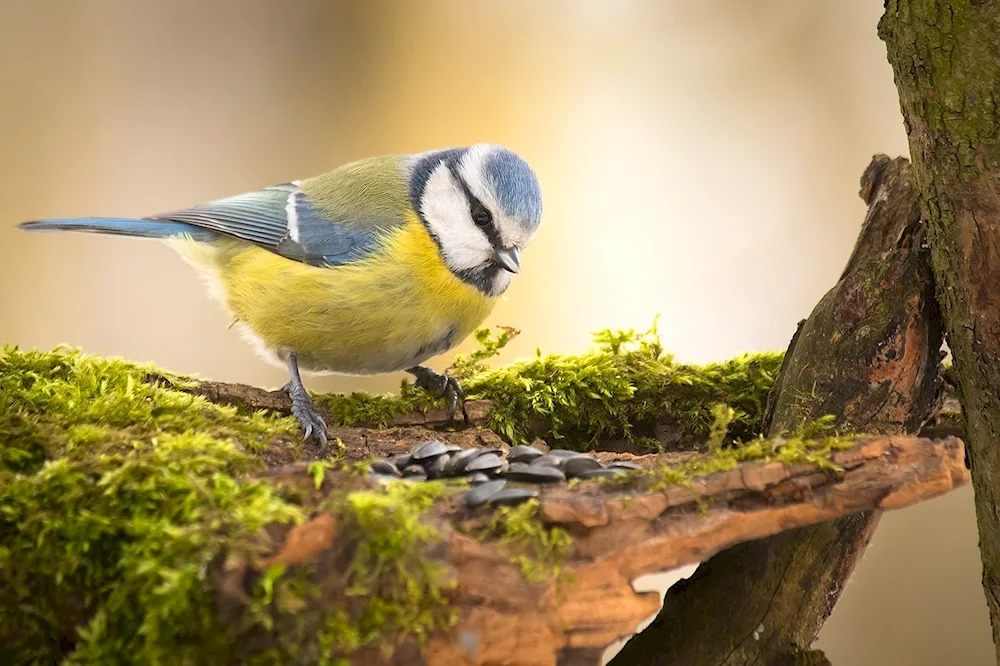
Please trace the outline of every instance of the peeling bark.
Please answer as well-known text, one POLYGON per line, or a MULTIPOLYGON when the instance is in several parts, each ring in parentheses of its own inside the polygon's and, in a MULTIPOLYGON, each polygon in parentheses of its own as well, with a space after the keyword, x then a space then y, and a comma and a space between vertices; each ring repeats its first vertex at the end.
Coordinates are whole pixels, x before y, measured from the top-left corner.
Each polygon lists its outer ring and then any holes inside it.
MULTIPOLYGON (((860 195, 870 206, 856 246, 839 283, 827 293, 795 334, 769 403, 769 430, 772 437, 823 415, 835 415, 837 425, 851 431, 887 433, 917 432, 939 405, 941 329, 931 276, 923 241, 916 187, 908 161, 878 155, 862 175, 860 195)), ((878 522, 880 511, 870 511, 788 532, 725 551, 703 563, 692 577, 669 590, 657 620, 627 645, 612 663, 633 666, 774 664, 808 648, 831 611, 878 522)))
POLYGON ((1000 517, 996 509, 1000 501, 1000 379, 1000 226, 1000 3, 981 0, 950 2, 938 0, 889 0, 879 27, 895 77, 926 223, 934 272, 967 428, 983 566, 983 581, 1000 662, 1000 517))
MULTIPOLYGON (((457 585, 450 600, 459 611, 459 622, 450 635, 433 636, 421 655, 414 644, 404 644, 392 656, 373 653, 345 655, 363 664, 426 664, 430 666, 559 666, 599 664, 604 648, 658 609, 658 594, 634 592, 631 582, 640 576, 694 563, 736 543, 780 533, 779 542, 799 539, 800 527, 862 511, 896 509, 945 493, 968 482, 962 443, 954 438, 934 441, 911 436, 868 438, 832 457, 844 471, 833 474, 810 465, 750 464, 683 484, 652 490, 649 477, 627 488, 593 483, 570 488, 563 485, 540 488, 541 521, 566 530, 572 535, 572 549, 563 564, 567 577, 529 582, 498 540, 479 538, 492 513, 466 509, 459 494, 438 504, 423 520, 439 529, 445 545, 425 555, 439 561, 457 585)), ((217 571, 214 581, 220 606, 238 618, 250 599, 249 583, 273 565, 311 565, 316 573, 309 586, 327 592, 316 602, 329 610, 344 606, 345 547, 335 515, 323 513, 271 540, 277 545, 260 561, 217 571)), ((305 462, 268 471, 266 480, 309 493, 318 492, 305 462)), ((329 470, 323 488, 361 487, 365 480, 329 470)), ((773 579, 788 565, 758 558, 752 562, 755 573, 773 579)), ((799 566, 821 575, 825 561, 795 552, 799 566)), ((643 467, 654 469, 672 454, 633 457, 643 467)), ((854 517, 833 523, 847 533, 868 521, 854 517)), ((737 585, 747 569, 725 568, 721 573, 737 585)))

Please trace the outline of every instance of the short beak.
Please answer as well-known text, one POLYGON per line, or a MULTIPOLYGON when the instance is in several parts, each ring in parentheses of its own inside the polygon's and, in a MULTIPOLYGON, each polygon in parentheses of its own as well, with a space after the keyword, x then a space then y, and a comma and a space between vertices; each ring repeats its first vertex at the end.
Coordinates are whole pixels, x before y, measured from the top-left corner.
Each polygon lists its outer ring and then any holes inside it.
POLYGON ((511 273, 519 273, 520 269, 520 265, 519 250, 515 247, 510 248, 496 249, 491 261, 511 273))

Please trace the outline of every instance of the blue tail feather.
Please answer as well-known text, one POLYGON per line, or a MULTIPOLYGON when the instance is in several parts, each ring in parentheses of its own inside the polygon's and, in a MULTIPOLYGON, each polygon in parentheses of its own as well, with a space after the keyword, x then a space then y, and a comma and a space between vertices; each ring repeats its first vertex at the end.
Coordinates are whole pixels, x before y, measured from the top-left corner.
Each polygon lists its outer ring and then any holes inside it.
POLYGON ((21 229, 32 231, 77 231, 127 236, 162 239, 174 236, 187 235, 198 241, 209 241, 219 238, 219 234, 204 228, 182 222, 120 218, 59 218, 19 223, 21 229))

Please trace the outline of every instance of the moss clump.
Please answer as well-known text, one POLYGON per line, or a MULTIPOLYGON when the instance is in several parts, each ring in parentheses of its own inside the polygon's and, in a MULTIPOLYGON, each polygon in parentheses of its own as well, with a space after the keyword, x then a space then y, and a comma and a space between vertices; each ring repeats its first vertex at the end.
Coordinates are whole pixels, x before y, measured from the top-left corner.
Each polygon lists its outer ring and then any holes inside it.
MULTIPOLYGON (((646 332, 604 330, 594 335, 596 349, 582 355, 542 355, 539 350, 535 358, 492 369, 485 364, 519 333, 503 326, 495 336, 486 328, 474 332, 480 347, 467 356, 459 356, 449 370, 462 381, 469 398, 490 400, 494 404, 486 425, 513 444, 528 443, 538 437, 567 448, 586 450, 595 448, 601 440, 626 439, 638 450, 655 451, 660 446, 652 436, 657 421, 675 419, 687 435, 697 438, 706 437, 713 419, 709 405, 723 402, 736 410, 729 435, 748 438, 759 434, 765 404, 783 357, 782 352, 747 354, 725 362, 699 366, 678 363, 661 348, 655 325, 646 332)), ((347 426, 387 426, 395 416, 443 405, 441 401, 404 380, 398 396, 363 394, 317 396, 317 401, 329 408, 332 423, 347 426)))
POLYGON ((564 574, 564 564, 572 550, 572 539, 568 532, 562 528, 544 526, 540 516, 540 503, 536 500, 530 500, 515 507, 501 507, 496 509, 490 521, 481 534, 481 538, 498 538, 510 557, 520 568, 526 579, 533 581, 548 578, 561 578, 564 574))
MULTIPOLYGON (((25 352, 7 346, 0 354, 0 586, 6 593, 0 603, 0 645, 11 664, 106 664, 329 663, 330 652, 425 634, 452 621, 439 572, 420 555, 437 533, 418 519, 445 490, 438 484, 398 484, 385 493, 364 492, 340 493, 335 503, 343 533, 353 546, 347 553, 350 604, 340 610, 303 612, 316 592, 308 570, 269 569, 254 581, 252 599, 236 618, 223 619, 212 586, 218 563, 232 557, 245 560, 272 547, 261 535, 265 526, 297 523, 317 507, 303 505, 303 496, 248 477, 264 463, 252 453, 277 435, 298 433, 294 419, 263 413, 246 415, 146 378, 162 374, 146 366, 90 357, 73 351, 25 352)), ((320 486, 330 463, 318 462, 308 470, 320 486)))
MULTIPOLYGON (((782 462, 788 464, 808 464, 832 471, 840 469, 830 460, 835 451, 848 449, 855 445, 862 435, 843 436, 833 431, 832 422, 834 417, 828 416, 800 426, 794 433, 769 439, 759 436, 747 442, 740 442, 724 447, 713 447, 706 453, 677 464, 669 464, 648 472, 655 480, 652 489, 661 489, 674 484, 689 484, 694 478, 734 469, 744 462, 782 462)), ((733 414, 726 409, 716 409, 718 420, 712 429, 718 438, 733 414)))
MULTIPOLYGON (((750 438, 759 433, 766 400, 782 360, 783 353, 750 354, 726 362, 701 366, 680 364, 662 350, 655 325, 646 333, 603 331, 595 335, 596 350, 582 355, 538 355, 533 359, 490 370, 476 364, 463 381, 469 396, 488 399, 495 403, 489 417, 489 427, 513 443, 527 443, 538 435, 551 443, 583 450, 594 448, 601 439, 624 439, 640 444, 648 444, 656 422, 673 417, 693 437, 706 437, 712 422, 711 405, 722 402, 736 410, 729 430, 732 438, 750 438)), ((494 351, 502 346, 499 340, 477 334, 494 351)))
POLYGON ((389 653, 402 641, 411 637, 421 644, 433 632, 450 628, 458 618, 446 594, 455 583, 440 564, 426 555, 440 540, 439 532, 422 521, 422 516, 450 491, 440 482, 417 484, 390 482, 384 491, 358 491, 330 496, 320 508, 338 517, 334 559, 347 565, 345 579, 331 587, 330 579, 317 570, 317 564, 295 566, 291 571, 275 568, 257 584, 250 622, 267 629, 275 645, 265 653, 253 655, 257 663, 278 664, 290 663, 347 666, 349 653, 371 647, 389 653), (317 574, 326 582, 321 589, 313 582, 317 574))
POLYGON ((149 367, 67 351, 52 353, 26 352, 7 346, 0 353, 0 587, 8 591, 0 605, 0 643, 15 663, 57 663, 62 652, 73 647, 66 663, 121 663, 124 654, 135 663, 193 663, 200 655, 228 649, 214 619, 211 599, 203 584, 208 564, 224 545, 252 537, 264 524, 297 521, 302 514, 266 485, 238 480, 261 463, 239 449, 252 449, 277 434, 294 431, 295 421, 264 414, 245 416, 190 395, 145 382, 149 367))
POLYGON ((250 540, 264 525, 300 520, 301 511, 283 500, 267 485, 236 480, 251 462, 231 444, 203 434, 164 434, 152 442, 133 442, 130 448, 93 446, 88 454, 46 462, 29 474, 7 474, 0 482, 0 580, 7 593, 0 605, 0 642, 15 663, 58 663, 62 640, 76 645, 65 664, 126 663, 199 663, 206 654, 225 654, 229 648, 214 616, 212 596, 204 581, 210 561, 229 544, 250 540))
POLYGON ((361 426, 387 427, 395 416, 417 411, 425 411, 437 405, 438 401, 426 391, 404 381, 398 396, 376 395, 357 392, 350 394, 327 394, 315 396, 317 403, 325 407, 330 413, 331 422, 348 427, 361 426))
POLYGON ((427 557, 426 553, 441 537, 435 529, 421 522, 421 517, 448 492, 443 484, 436 482, 416 484, 397 482, 388 484, 386 492, 355 492, 346 496, 341 505, 341 524, 345 538, 355 541, 355 553, 347 573, 347 597, 359 601, 360 611, 348 622, 343 615, 333 618, 323 635, 322 643, 336 652, 352 651, 389 637, 412 636, 421 642, 433 631, 450 627, 457 620, 443 592, 455 584, 437 562, 427 557))
POLYGON ((264 445, 275 435, 297 433, 295 420, 261 412, 250 415, 239 415, 235 408, 215 405, 205 399, 145 381, 154 368, 114 359, 103 359, 68 350, 52 352, 23 351, 8 346, 0 350, 0 470, 25 473, 37 471, 46 461, 64 457, 73 459, 92 454, 91 445, 99 441, 105 449, 125 450, 135 441, 146 441, 157 436, 195 432, 221 440, 237 440, 250 450, 264 445))

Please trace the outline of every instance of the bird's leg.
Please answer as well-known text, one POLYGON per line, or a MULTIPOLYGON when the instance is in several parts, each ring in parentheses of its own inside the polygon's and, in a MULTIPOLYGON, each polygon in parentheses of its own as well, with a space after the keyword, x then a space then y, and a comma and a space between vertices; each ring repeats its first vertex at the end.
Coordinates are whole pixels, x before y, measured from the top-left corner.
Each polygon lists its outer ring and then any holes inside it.
POLYGON ((297 356, 293 353, 289 353, 286 359, 287 367, 291 377, 290 381, 285 385, 284 389, 292 401, 292 413, 298 420, 304 432, 304 439, 307 440, 312 436, 318 441, 321 447, 321 455, 326 453, 327 446, 326 425, 323 419, 316 411, 311 398, 303 385, 299 371, 297 356))
POLYGON ((436 397, 444 397, 448 402, 448 421, 452 421, 459 406, 466 424, 470 421, 465 406, 466 396, 458 380, 452 377, 442 374, 423 366, 415 366, 405 370, 416 378, 415 386, 429 390, 436 397))

